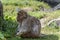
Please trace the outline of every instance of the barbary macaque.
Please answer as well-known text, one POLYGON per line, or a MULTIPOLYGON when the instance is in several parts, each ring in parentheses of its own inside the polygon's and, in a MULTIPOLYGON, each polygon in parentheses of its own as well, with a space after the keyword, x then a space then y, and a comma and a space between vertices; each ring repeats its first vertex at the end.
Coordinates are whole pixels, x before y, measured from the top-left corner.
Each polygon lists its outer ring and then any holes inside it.
POLYGON ((36 37, 40 37, 41 27, 40 21, 36 18, 27 14, 27 12, 23 10, 19 10, 21 11, 18 11, 17 16, 18 27, 17 30, 16 35, 22 37, 30 37, 35 38, 36 37))

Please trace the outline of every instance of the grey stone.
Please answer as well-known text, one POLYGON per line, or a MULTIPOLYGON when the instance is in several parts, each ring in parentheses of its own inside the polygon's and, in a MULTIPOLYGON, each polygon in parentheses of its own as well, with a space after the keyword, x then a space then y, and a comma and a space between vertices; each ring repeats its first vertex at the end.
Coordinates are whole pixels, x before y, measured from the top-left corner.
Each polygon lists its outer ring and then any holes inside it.
POLYGON ((56 10, 60 9, 60 4, 59 4, 53 8, 52 9, 52 10, 56 10))
POLYGON ((51 23, 54 22, 55 22, 58 27, 60 26, 60 17, 55 19, 54 19, 48 22, 47 24, 49 27, 51 23))

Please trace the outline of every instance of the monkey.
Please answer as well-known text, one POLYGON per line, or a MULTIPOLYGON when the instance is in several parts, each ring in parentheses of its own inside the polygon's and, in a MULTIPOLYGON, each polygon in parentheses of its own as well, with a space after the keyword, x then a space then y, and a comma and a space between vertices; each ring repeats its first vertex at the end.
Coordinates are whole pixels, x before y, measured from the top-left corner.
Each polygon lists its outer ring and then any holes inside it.
POLYGON ((18 27, 17 28, 16 35, 24 38, 27 37, 25 38, 30 37, 28 38, 32 37, 33 38, 40 37, 41 29, 41 25, 40 21, 36 18, 27 14, 27 12, 23 10, 19 10, 21 11, 18 11, 17 16, 18 27))

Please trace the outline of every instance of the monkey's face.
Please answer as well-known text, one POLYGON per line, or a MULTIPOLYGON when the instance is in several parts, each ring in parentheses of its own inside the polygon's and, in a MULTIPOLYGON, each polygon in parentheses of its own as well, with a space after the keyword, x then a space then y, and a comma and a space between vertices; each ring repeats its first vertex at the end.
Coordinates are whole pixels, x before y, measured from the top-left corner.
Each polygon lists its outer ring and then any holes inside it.
POLYGON ((20 21, 25 19, 26 17, 27 19, 27 12, 26 12, 23 10, 22 10, 18 12, 17 17, 17 21, 20 21))

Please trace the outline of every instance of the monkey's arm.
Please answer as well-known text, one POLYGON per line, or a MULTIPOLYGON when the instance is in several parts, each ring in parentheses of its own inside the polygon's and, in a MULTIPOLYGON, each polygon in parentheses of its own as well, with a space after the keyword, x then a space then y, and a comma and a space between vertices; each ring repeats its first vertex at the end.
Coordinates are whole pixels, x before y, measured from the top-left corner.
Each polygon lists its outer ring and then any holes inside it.
POLYGON ((17 29, 18 31, 21 26, 21 23, 18 22, 18 26, 17 29))

